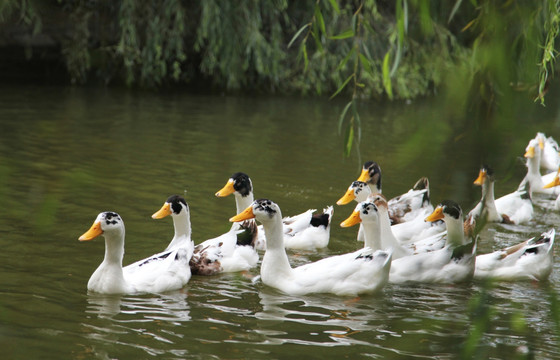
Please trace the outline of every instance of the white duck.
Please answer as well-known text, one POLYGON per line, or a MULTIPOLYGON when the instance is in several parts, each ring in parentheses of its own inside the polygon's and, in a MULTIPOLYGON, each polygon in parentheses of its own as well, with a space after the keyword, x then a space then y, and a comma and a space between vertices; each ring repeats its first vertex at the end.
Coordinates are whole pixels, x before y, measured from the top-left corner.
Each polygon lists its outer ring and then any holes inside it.
POLYGON ((370 248, 362 249, 352 253, 330 257, 295 268, 290 266, 283 242, 283 228, 281 211, 278 205, 267 199, 255 200, 252 205, 239 214, 229 220, 235 222, 255 218, 263 224, 267 240, 265 253, 261 265, 261 278, 264 284, 280 290, 288 294, 297 295, 312 293, 333 293, 339 295, 354 295, 379 291, 387 283, 391 262, 391 256, 389 252, 379 250, 375 251, 370 248))
POLYGON ((544 185, 550 183, 553 179, 556 173, 552 172, 542 176, 539 171, 542 153, 538 140, 532 138, 526 148, 525 157, 527 160, 526 164, 527 168, 527 173, 525 177, 521 182, 520 187, 524 186, 527 181, 529 184, 531 193, 557 194, 557 190, 553 188, 544 188, 544 185))
POLYGON ((359 223, 363 229, 364 241, 365 248, 380 249, 390 251, 394 260, 404 256, 411 255, 413 251, 402 246, 394 236, 391 231, 391 227, 387 209, 387 205, 386 201, 380 193, 371 197, 364 201, 357 204, 352 214, 339 225, 342 227, 349 227, 359 223))
MULTIPOLYGON (((330 223, 334 211, 332 206, 328 206, 322 213, 314 215, 315 209, 310 209, 303 213, 283 219, 284 246, 289 249, 308 250, 328 247, 330 235, 330 223)), ((218 197, 225 197, 233 193, 236 201, 236 208, 238 214, 249 206, 254 200, 252 181, 246 173, 238 172, 231 176, 224 187, 214 194, 218 197)), ((265 250, 266 246, 266 238, 262 226, 259 226, 258 237, 255 247, 259 250, 265 250)))
POLYGON ((483 207, 486 218, 485 221, 512 224, 522 224, 530 221, 533 217, 533 207, 530 192, 526 187, 530 186, 529 182, 522 183, 522 187, 518 188, 515 192, 505 195, 495 200, 494 197, 494 172, 489 166, 483 165, 479 172, 478 178, 473 183, 482 187, 482 197, 480 201, 468 214, 468 218, 476 217, 480 214, 483 207))
MULTIPOLYGON (((396 224, 412 220, 418 216, 420 212, 425 212, 427 208, 430 213, 434 209, 430 202, 429 193, 429 182, 427 178, 423 177, 417 181, 413 188, 406 193, 393 198, 388 201, 390 219, 392 224, 396 224)), ((362 171, 357 181, 365 182, 369 187, 373 195, 382 193, 382 187, 381 170, 378 164, 372 161, 368 161, 364 163, 362 171)), ((355 199, 354 190, 349 188, 346 192, 337 202, 338 205, 344 205, 355 199)))
POLYGON ((477 256, 474 277, 480 279, 491 278, 497 280, 543 280, 547 279, 552 270, 553 264, 553 249, 555 234, 555 230, 552 229, 547 232, 542 233, 539 237, 535 237, 516 245, 487 254, 477 256))
POLYGON ((122 218, 116 212, 102 212, 97 217, 90 229, 79 238, 80 241, 91 240, 100 235, 105 236, 105 258, 89 279, 87 287, 89 291, 100 293, 109 294, 158 293, 182 288, 192 278, 189 264, 194 248, 187 243, 183 246, 178 246, 134 263, 123 268, 122 263, 124 252, 125 230, 122 218))
MULTIPOLYGON (((389 219, 389 224, 392 234, 401 244, 413 242, 433 236, 445 232, 445 224, 441 221, 433 223, 424 221, 425 217, 432 213, 431 205, 423 208, 423 211, 418 210, 415 218, 402 223, 391 225, 389 219)), ((372 194, 371 189, 365 182, 359 181, 354 181, 349 187, 345 195, 359 203, 378 196, 372 194)), ((389 206, 383 195, 378 194, 383 198, 385 205, 382 210, 380 204, 376 203, 381 212, 386 211, 389 218, 389 206)), ((361 224, 358 234, 358 241, 363 241, 364 236, 361 224)), ((393 254, 393 260, 398 257, 398 252, 393 254)))
POLYGON ((393 261, 390 274, 390 283, 401 283, 410 281, 417 282, 444 283, 454 283, 466 281, 473 277, 475 265, 477 239, 473 240, 469 243, 465 243, 463 229, 462 210, 457 203, 448 200, 442 202, 425 221, 435 221, 443 219, 447 227, 447 235, 445 246, 441 249, 403 257, 393 261))
MULTIPOLYGON (((224 272, 234 272, 247 270, 257 265, 259 256, 254 247, 256 224, 252 221, 231 229, 230 231, 218 237, 204 241, 194 247, 194 252, 189 263, 192 274, 197 275, 212 275, 224 272)), ((176 194, 167 199, 160 210, 152 215, 153 218, 158 219, 172 215, 175 232, 175 235, 168 248, 172 248, 184 241, 184 234, 187 234, 190 241, 191 227, 189 209, 184 199, 176 194)))
MULTIPOLYGON (((560 166, 553 180, 549 183, 545 185, 544 184, 544 188, 549 188, 556 187, 560 185, 560 166)), ((553 206, 555 210, 560 210, 560 194, 559 194, 555 201, 553 206)))
POLYGON ((560 148, 555 140, 551 137, 547 138, 545 134, 541 132, 538 132, 535 138, 538 142, 542 153, 540 165, 540 168, 549 171, 556 171, 560 166, 560 148))

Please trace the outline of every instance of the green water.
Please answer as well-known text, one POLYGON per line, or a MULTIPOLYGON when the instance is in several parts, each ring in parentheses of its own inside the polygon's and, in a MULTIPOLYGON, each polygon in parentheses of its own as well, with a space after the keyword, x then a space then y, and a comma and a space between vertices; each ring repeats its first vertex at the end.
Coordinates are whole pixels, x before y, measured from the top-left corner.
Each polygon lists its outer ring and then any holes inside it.
MULTIPOLYGON (((121 214, 126 226, 125 265, 162 250, 172 237, 171 219, 154 220, 150 217, 172 193, 184 195, 189 205, 195 243, 229 230, 228 218, 235 214, 234 197, 220 198, 213 196, 235 171, 244 171, 252 178, 256 197, 268 197, 280 205, 285 216, 334 204, 359 173, 362 161, 373 159, 382 166, 384 194, 391 197, 406 191, 422 176, 429 176, 433 203, 451 197, 468 211, 480 197, 480 188, 472 185, 482 161, 490 163, 495 168, 497 197, 514 190, 526 171, 522 159, 526 144, 539 130, 560 139, 560 105, 551 100, 546 108, 534 107, 530 99, 520 99, 510 120, 493 122, 447 118, 437 99, 408 104, 403 103, 362 105, 361 153, 342 158, 342 137, 337 134, 337 117, 345 103, 320 99, 206 96, 176 92, 159 94, 118 90, 45 87, 1 87, 0 96, 0 345, 5 359, 128 359, 153 358, 164 359, 405 358, 460 358, 468 341, 474 341, 477 358, 559 358, 559 332, 553 320, 551 301, 559 298, 560 267, 557 253, 555 266, 549 282, 498 283, 489 288, 479 282, 448 286, 424 284, 388 285, 380 295, 352 298, 329 295, 288 296, 255 281, 258 270, 210 277, 194 277, 183 290, 157 295, 105 296, 86 293, 87 280, 103 258, 104 242, 100 239, 82 244, 76 239, 87 230, 100 211, 111 210, 121 214), (489 321, 479 338, 472 338, 486 312, 489 321)), ((560 223, 560 215, 550 209, 548 199, 539 199, 535 220, 524 226, 492 225, 483 232, 480 247, 482 252, 520 242, 560 223)), ((337 225, 349 215, 353 206, 336 207, 328 250, 289 253, 293 266, 357 249, 356 228, 342 229, 337 225)))

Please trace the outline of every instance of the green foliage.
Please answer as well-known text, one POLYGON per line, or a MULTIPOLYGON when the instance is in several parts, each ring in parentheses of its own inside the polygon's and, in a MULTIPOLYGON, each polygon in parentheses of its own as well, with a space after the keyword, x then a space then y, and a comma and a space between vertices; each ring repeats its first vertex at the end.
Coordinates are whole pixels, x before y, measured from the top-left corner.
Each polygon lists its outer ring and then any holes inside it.
POLYGON ((182 65, 187 59, 185 48, 186 29, 185 25, 188 21, 185 10, 179 0, 166 0, 162 1, 148 0, 122 0, 119 11, 120 38, 116 47, 116 54, 120 56, 126 72, 125 82, 129 85, 139 83, 144 86, 153 87, 169 81, 177 82, 181 80, 182 72, 182 65))
POLYGON ((62 40, 62 53, 64 56, 69 75, 72 83, 85 83, 87 76, 90 66, 90 54, 88 50, 88 40, 90 35, 88 25, 89 19, 92 13, 83 7, 80 7, 73 11, 70 15, 72 29, 69 38, 62 40))
POLYGON ((534 87, 534 95, 542 100, 556 65, 554 61, 558 45, 556 39, 560 32, 560 0, 478 1, 433 2, 428 0, 353 0, 344 2, 335 0, 240 0, 235 2, 214 0, 198 1, 174 0, 119 0, 108 2, 95 2, 84 0, 4 0, 0 5, 0 26, 23 25, 31 35, 42 35, 58 41, 71 82, 84 83, 100 79, 104 82, 122 81, 130 86, 157 87, 171 83, 186 83, 196 77, 223 89, 244 91, 257 90, 338 96, 348 96, 352 99, 408 99, 431 94, 439 89, 456 86, 449 79, 460 80, 465 92, 451 90, 450 101, 466 105, 460 98, 480 96, 474 103, 482 109, 491 109, 497 97, 514 89, 534 87))
POLYGON ((545 13, 544 28, 546 36, 542 52, 542 59, 540 63, 539 76, 538 98, 539 98, 542 104, 544 104, 544 96, 546 93, 548 86, 550 72, 553 72, 553 66, 557 52, 555 45, 555 41, 560 34, 560 0, 549 0, 544 3, 545 13))
POLYGON ((8 21, 14 16, 23 24, 31 29, 31 34, 37 34, 41 31, 42 25, 42 20, 38 10, 41 4, 41 1, 29 0, 4 0, 0 2, 0 24, 8 21))
POLYGON ((288 18, 285 12, 287 8, 287 1, 270 1, 242 0, 234 2, 214 0, 200 2, 200 24, 196 34, 195 50, 201 54, 200 70, 202 74, 212 78, 215 83, 224 85, 229 89, 254 89, 269 86, 272 91, 279 86, 289 75, 290 69, 285 66, 284 62, 287 56, 285 49, 285 27, 288 22, 288 18))

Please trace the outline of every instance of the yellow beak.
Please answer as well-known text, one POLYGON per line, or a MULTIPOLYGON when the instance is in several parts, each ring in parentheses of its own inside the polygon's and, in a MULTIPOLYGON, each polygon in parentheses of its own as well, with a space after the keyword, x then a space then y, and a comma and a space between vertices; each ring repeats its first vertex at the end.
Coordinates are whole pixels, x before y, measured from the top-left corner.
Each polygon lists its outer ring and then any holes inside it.
POLYGON ((355 195, 353 189, 349 188, 343 196, 337 201, 337 205, 343 205, 347 204, 353 200, 355 199, 355 195))
POLYGON ((473 184, 481 186, 483 185, 486 179, 487 173, 486 171, 482 170, 480 170, 478 178, 475 180, 473 184))
POLYGON ((553 181, 548 184, 544 185, 543 188, 551 188, 560 185, 560 178, 558 174, 557 174, 554 179, 553 181))
POLYGON ((369 171, 366 169, 362 169, 362 171, 358 179, 356 180, 359 181, 366 182, 370 180, 369 171))
POLYGON ((524 156, 524 157, 529 158, 533 158, 535 155, 535 150, 533 146, 531 146, 526 152, 524 156))
POLYGON ((538 140, 540 149, 543 150, 544 148, 544 143, 542 139, 540 139, 538 140))
POLYGON ((248 206, 244 211, 237 215, 230 218, 229 221, 232 222, 238 222, 250 219, 255 218, 255 215, 254 215, 252 206, 248 206))
POLYGON ((159 219, 163 218, 172 214, 171 207, 169 203, 164 203, 160 210, 159 210, 155 213, 152 216, 153 219, 159 219))
POLYGON ((225 186, 217 192, 216 191, 215 196, 220 197, 225 197, 231 194, 235 191, 234 186, 234 181, 233 179, 229 179, 225 186))
POLYGON ((438 206, 433 212, 433 213, 428 216, 425 220, 425 221, 434 222, 438 220, 444 219, 444 217, 443 210, 441 206, 438 206))
POLYGON ((104 232, 101 228, 101 225, 99 221, 95 221, 88 231, 79 237, 80 242, 81 241, 86 241, 91 240, 100 235, 104 232))
POLYGON ((339 225, 342 227, 350 227, 362 222, 359 214, 359 211, 353 211, 353 213, 345 220, 339 225))

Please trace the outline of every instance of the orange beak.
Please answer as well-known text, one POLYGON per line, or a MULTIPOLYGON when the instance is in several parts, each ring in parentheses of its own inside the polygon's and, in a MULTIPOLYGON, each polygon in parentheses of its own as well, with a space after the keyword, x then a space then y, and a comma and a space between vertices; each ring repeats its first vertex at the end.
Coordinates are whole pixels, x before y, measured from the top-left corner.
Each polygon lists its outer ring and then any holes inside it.
POLYGON ((217 192, 216 191, 215 196, 220 197, 225 197, 231 194, 235 191, 234 186, 234 181, 233 179, 229 179, 225 186, 217 192))
POLYGON ((351 188, 349 188, 343 196, 337 201, 337 205, 343 205, 347 204, 353 200, 355 199, 355 197, 354 190, 351 188))
POLYGON ((169 203, 164 203, 160 210, 159 210, 155 213, 152 216, 153 219, 159 219, 163 218, 172 214, 171 207, 169 203))
POLYGON ((443 210, 441 206, 438 206, 433 212, 433 213, 428 216, 425 220, 425 221, 434 222, 438 220, 444 219, 444 217, 443 210))
POLYGON ((88 231, 79 237, 80 242, 81 241, 86 241, 91 240, 100 235, 103 234, 103 230, 101 229, 101 225, 99 221, 95 221, 88 231))
POLYGON ((487 172, 484 170, 480 170, 478 178, 475 180, 473 184, 481 186, 483 185, 485 181, 487 176, 487 172))
POLYGON ((353 213, 345 220, 339 225, 342 227, 350 227, 362 222, 360 221, 362 221, 360 217, 359 211, 353 211, 353 213))
POLYGON ((544 185, 543 188, 551 188, 560 185, 560 178, 558 172, 553 181, 548 184, 544 185))
POLYGON ((370 180, 370 178, 369 173, 367 169, 362 169, 362 171, 358 179, 356 180, 359 181, 366 182, 370 180))
POLYGON ((255 218, 255 215, 254 215, 252 206, 248 206, 244 211, 237 215, 230 218, 229 221, 232 222, 238 222, 250 219, 255 218))

